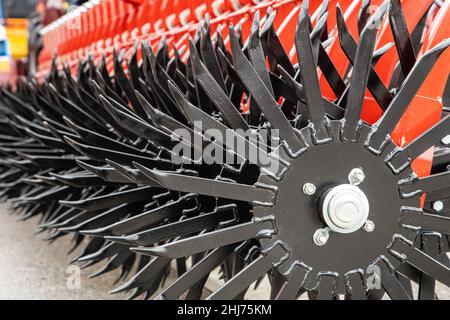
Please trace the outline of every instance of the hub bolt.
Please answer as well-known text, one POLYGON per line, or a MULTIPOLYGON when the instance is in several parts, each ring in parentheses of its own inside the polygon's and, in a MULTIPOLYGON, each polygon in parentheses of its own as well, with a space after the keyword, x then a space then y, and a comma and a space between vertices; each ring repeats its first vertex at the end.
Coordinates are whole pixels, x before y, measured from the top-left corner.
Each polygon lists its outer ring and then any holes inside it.
POLYGON ((435 201, 433 204, 433 209, 438 212, 442 211, 444 207, 444 205, 442 201, 435 201))
POLYGON ((450 135, 448 135, 444 137, 441 141, 444 145, 449 145, 450 143, 450 135))
POLYGON ((366 232, 373 232, 375 228, 375 224, 371 220, 367 220, 364 225, 363 228, 366 232))
POLYGON ((319 229, 317 230, 316 230, 313 236, 313 240, 316 245, 318 246, 322 246, 326 244, 329 238, 329 233, 327 229, 319 229))
POLYGON ((358 168, 353 168, 355 169, 352 169, 348 176, 349 183, 352 185, 358 185, 362 183, 365 179, 365 175, 362 169, 358 168))
POLYGON ((316 192, 316 186, 314 184, 310 183, 305 183, 303 186, 303 191, 305 195, 311 196, 315 194, 316 192))

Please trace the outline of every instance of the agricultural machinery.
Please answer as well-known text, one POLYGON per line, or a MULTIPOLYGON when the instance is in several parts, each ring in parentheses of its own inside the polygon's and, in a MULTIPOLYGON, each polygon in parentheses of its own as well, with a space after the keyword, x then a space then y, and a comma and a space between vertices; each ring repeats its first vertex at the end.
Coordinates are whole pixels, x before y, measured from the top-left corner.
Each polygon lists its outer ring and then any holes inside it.
POLYGON ((36 75, 19 78, 15 86, 3 86, 0 96, 0 178, 1 195, 21 219, 40 217, 38 229, 50 243, 69 235, 81 254, 72 261, 83 268, 99 264, 95 277, 120 269, 114 293, 129 292, 129 299, 250 299, 254 288, 268 282, 267 299, 438 299, 437 286, 450 286, 450 171, 450 78, 450 0, 267 0, 129 0, 91 0, 40 30, 43 44, 36 75), (208 283, 212 277, 218 284, 214 289, 208 283), (176 279, 167 281, 169 273, 176 279))

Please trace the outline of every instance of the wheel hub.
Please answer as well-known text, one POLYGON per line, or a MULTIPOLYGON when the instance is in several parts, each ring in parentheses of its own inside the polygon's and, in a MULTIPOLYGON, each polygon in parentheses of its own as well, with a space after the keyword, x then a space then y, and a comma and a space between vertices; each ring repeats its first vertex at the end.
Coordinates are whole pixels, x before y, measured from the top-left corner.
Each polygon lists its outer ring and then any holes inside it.
MULTIPOLYGON (((357 141, 348 142, 341 139, 341 123, 332 121, 330 125, 331 141, 318 144, 309 138, 308 128, 301 131, 308 145, 300 155, 289 161, 290 164, 281 177, 260 176, 259 184, 276 186, 276 201, 273 207, 255 206, 254 213, 256 217, 265 217, 275 213, 277 233, 269 239, 261 238, 260 243, 264 249, 269 249, 276 243, 282 243, 289 253, 289 258, 277 267, 283 275, 295 264, 303 265, 308 271, 308 278, 303 287, 310 289, 314 288, 321 277, 325 275, 335 278, 337 292, 345 292, 346 277, 355 272, 365 272, 381 256, 385 256, 395 234, 401 233, 399 219, 401 208, 405 206, 419 207, 418 198, 404 199, 399 195, 398 182, 411 174, 411 170, 407 169, 400 175, 394 174, 384 161, 386 156, 372 153, 364 144, 371 129, 366 125, 362 128, 357 141), (305 192, 305 185, 315 187, 314 192, 305 192), (334 165, 330 167, 330 155, 334 165)), ((389 154, 396 146, 391 142, 385 151, 389 154)))
POLYGON ((353 233, 362 227, 368 218, 369 214, 369 202, 366 195, 359 187, 348 184, 343 184, 331 188, 322 195, 323 200, 322 203, 320 213, 323 220, 332 231, 340 233, 353 233))

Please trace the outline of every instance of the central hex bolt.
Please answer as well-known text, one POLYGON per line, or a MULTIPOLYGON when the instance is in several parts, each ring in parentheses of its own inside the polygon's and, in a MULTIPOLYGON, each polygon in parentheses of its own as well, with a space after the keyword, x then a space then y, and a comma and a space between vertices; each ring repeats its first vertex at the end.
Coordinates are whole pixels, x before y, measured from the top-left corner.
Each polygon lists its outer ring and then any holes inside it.
POLYGON ((362 169, 358 168, 353 168, 355 169, 352 169, 348 176, 348 180, 351 185, 356 185, 354 186, 361 184, 365 179, 365 175, 362 169))
POLYGON ((317 246, 321 246, 325 245, 328 241, 329 237, 329 233, 327 229, 320 229, 316 230, 313 236, 313 240, 314 242, 317 246))
POLYGON ((323 221, 331 231, 341 233, 353 233, 363 227, 368 218, 370 209, 368 200, 365 194, 359 187, 348 184, 344 184, 342 185, 334 186, 322 194, 319 210, 319 213, 323 221))
POLYGON ((303 186, 303 191, 305 195, 311 196, 315 194, 316 192, 316 186, 314 184, 310 183, 305 183, 303 186))

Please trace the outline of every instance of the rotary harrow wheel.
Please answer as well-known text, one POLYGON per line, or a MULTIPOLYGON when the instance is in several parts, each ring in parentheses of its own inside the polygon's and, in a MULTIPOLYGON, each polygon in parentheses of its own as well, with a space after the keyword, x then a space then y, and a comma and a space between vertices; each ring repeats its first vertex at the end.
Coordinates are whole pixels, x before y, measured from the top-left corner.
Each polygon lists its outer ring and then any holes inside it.
POLYGON ((447 146, 450 135, 448 63, 450 1, 378 1, 342 1, 343 11, 338 2, 290 2, 285 6, 259 4, 239 27, 206 18, 184 48, 170 50, 167 38, 162 38, 155 51, 148 41, 135 45, 128 61, 119 50, 113 53, 114 76, 109 75, 107 57, 98 66, 93 56, 80 63, 75 77, 69 65, 55 63, 45 82, 21 79, 16 89, 2 88, 0 138, 2 195, 23 219, 41 216, 39 229, 50 242, 72 233, 75 248, 85 245, 82 255, 73 260, 85 267, 104 262, 94 277, 120 268, 119 280, 127 279, 111 292, 130 291, 130 298, 199 299, 205 296, 205 285, 212 272, 219 268, 223 285, 208 295, 207 299, 242 299, 266 277, 270 280, 270 299, 384 299, 436 299, 436 282, 450 287, 449 234, 450 151, 447 146), (164 282, 173 268, 178 275, 173 283, 164 282), (276 16, 285 10, 295 13, 287 17, 276 16), (378 5, 371 15, 367 8, 378 5))

